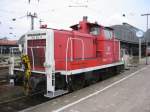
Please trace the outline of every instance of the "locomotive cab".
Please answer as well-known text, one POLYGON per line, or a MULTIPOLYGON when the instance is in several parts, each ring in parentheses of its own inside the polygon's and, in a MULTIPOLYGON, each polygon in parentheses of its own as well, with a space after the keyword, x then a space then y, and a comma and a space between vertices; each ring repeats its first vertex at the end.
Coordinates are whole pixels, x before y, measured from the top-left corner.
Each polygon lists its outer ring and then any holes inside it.
POLYGON ((78 23, 80 24, 77 24, 70 27, 71 28, 76 31, 83 33, 89 34, 98 37, 96 38, 110 39, 108 40, 113 39, 115 38, 114 35, 113 29, 109 27, 104 27, 100 25, 96 22, 95 23, 91 23, 87 21, 87 17, 86 16, 82 18, 84 19, 78 23))
POLYGON ((79 24, 74 25, 69 28, 71 28, 76 31, 78 31, 82 33, 85 33, 90 34, 96 36, 98 36, 100 34, 100 30, 101 26, 96 23, 98 22, 92 23, 91 23, 87 21, 87 17, 85 16, 84 16, 82 21, 79 22, 79 24))
POLYGON ((104 34, 106 39, 114 39, 114 36, 113 29, 109 27, 105 27, 104 30, 104 34))

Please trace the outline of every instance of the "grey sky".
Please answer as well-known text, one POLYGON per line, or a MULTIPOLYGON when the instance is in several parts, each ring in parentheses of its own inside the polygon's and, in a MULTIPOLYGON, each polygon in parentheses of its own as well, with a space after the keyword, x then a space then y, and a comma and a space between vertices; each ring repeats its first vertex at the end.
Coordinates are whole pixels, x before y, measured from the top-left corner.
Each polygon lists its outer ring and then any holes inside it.
POLYGON ((107 26, 117 24, 121 24, 122 22, 126 22, 144 30, 145 32, 146 26, 146 17, 139 16, 143 13, 150 13, 150 1, 148 0, 39 0, 39 4, 37 0, 31 0, 31 2, 29 5, 28 0, 0 0, 0 38, 7 37, 11 39, 18 39, 21 35, 29 30, 30 30, 30 19, 26 17, 28 11, 29 12, 36 12, 38 16, 38 17, 35 21, 35 29, 38 29, 39 25, 39 19, 41 19, 45 22, 42 23, 48 25, 48 27, 60 29, 68 29, 70 25, 78 23, 78 21, 82 19, 82 16, 88 16, 89 20, 89 21, 93 22, 98 21, 99 24, 105 25, 107 26), (70 5, 73 6, 89 6, 87 7, 69 7, 70 5), (122 13, 126 15, 126 18, 122 17, 122 13), (13 18, 16 18, 16 21, 12 21, 13 18))

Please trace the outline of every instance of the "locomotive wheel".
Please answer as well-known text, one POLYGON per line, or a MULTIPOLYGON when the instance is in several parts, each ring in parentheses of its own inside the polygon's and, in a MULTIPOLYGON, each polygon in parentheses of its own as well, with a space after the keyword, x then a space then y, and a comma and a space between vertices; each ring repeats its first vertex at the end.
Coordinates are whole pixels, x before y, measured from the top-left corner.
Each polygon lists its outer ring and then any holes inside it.
POLYGON ((95 83, 99 81, 100 81, 100 74, 101 76, 100 72, 96 71, 94 71, 93 74, 93 83, 95 83))
POLYGON ((29 93, 33 93, 32 94, 41 92, 41 93, 45 91, 46 89, 46 81, 45 77, 41 77, 43 76, 39 77, 31 77, 29 81, 30 86, 31 88, 31 92, 29 93))
POLYGON ((101 72, 100 79, 102 81, 110 77, 110 75, 108 71, 108 69, 104 69, 99 72, 101 72))
POLYGON ((55 88, 58 89, 66 89, 66 83, 65 76, 58 74, 56 74, 55 77, 55 86, 56 84, 55 88))
POLYGON ((70 77, 69 82, 69 91, 73 91, 78 90, 84 87, 85 85, 85 79, 83 74, 79 74, 81 75, 74 75, 70 77))
POLYGON ((86 82, 86 86, 88 86, 92 84, 94 84, 100 80, 100 73, 98 71, 94 71, 92 72, 88 72, 84 73, 86 82))

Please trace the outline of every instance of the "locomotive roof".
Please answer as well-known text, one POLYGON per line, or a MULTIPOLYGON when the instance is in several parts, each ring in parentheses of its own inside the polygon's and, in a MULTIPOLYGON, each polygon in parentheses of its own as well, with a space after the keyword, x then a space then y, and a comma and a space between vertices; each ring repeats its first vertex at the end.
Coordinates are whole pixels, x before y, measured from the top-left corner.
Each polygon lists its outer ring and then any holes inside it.
POLYGON ((109 27, 103 27, 106 29, 111 30, 115 30, 113 28, 109 27))
MULTIPOLYGON (((100 27, 102 26, 96 23, 91 23, 87 22, 87 25, 90 27, 100 27)), ((78 29, 79 24, 76 24, 71 26, 69 27, 75 30, 79 30, 78 29)))
MULTIPOLYGON (((87 22, 87 25, 90 27, 102 27, 102 26, 97 23, 91 23, 87 22)), ((76 24, 71 26, 69 27, 75 30, 79 30, 78 29, 79 24, 76 24)), ((115 30, 113 28, 109 27, 104 27, 106 29, 111 30, 115 30)))

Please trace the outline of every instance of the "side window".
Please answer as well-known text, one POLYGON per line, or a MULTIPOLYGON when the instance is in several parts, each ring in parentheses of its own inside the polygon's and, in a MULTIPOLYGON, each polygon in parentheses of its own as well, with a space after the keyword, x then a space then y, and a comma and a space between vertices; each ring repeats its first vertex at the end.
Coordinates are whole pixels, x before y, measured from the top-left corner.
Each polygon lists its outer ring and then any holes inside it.
POLYGON ((112 31, 105 29, 104 30, 104 34, 107 40, 108 39, 112 39, 113 34, 112 31))
POLYGON ((99 27, 91 27, 90 31, 90 35, 91 34, 96 36, 100 34, 100 30, 99 27))

